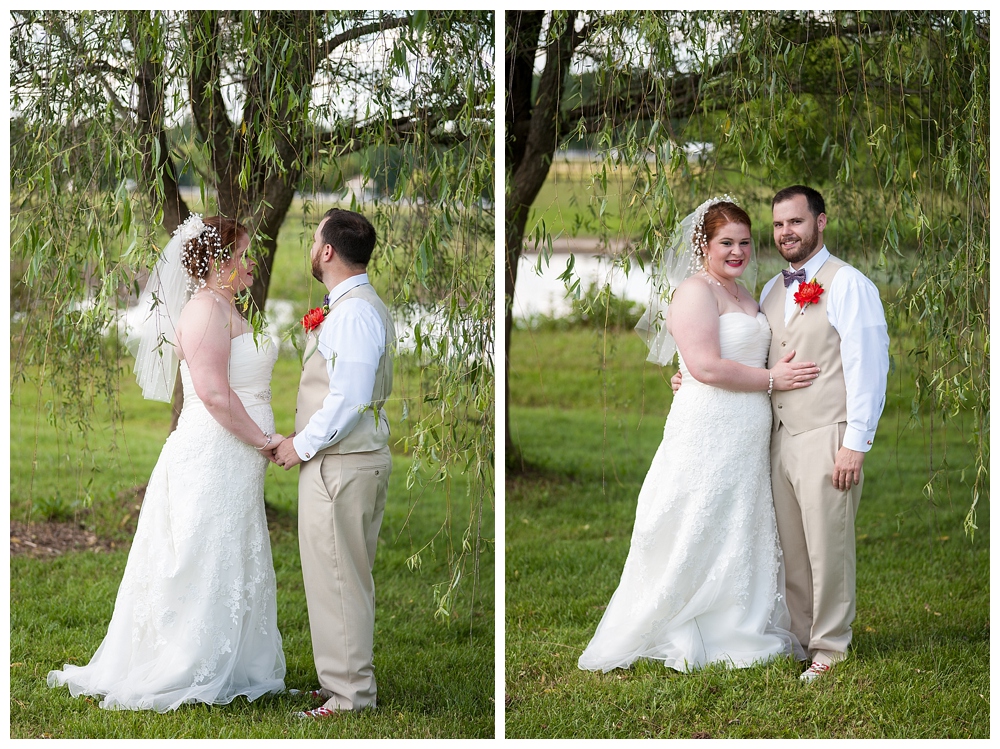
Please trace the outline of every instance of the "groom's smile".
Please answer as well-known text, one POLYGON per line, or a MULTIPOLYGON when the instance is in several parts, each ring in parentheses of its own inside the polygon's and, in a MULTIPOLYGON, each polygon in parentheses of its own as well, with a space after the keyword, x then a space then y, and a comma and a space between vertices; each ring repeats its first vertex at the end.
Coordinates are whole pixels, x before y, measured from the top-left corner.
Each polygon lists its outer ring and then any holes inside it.
POLYGON ((787 233, 783 234, 778 242, 778 248, 781 255, 790 263, 797 263, 804 262, 813 252, 818 245, 816 232, 802 233, 806 236, 800 236, 793 233, 787 233))

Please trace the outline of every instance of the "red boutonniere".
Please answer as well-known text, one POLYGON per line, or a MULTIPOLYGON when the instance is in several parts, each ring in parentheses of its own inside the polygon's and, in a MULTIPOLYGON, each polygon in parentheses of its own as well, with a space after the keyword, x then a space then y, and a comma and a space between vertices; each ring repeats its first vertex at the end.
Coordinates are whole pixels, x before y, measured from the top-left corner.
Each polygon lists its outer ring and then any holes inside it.
POLYGON ((798 289, 793 296, 794 300, 801 308, 800 314, 804 314, 805 309, 807 304, 817 304, 824 290, 820 282, 816 281, 807 283, 801 283, 798 289))
POLYGON ((310 332, 320 326, 323 322, 330 309, 328 300, 325 296, 324 304, 320 307, 315 308, 306 313, 302 318, 301 323, 306 332, 310 332))

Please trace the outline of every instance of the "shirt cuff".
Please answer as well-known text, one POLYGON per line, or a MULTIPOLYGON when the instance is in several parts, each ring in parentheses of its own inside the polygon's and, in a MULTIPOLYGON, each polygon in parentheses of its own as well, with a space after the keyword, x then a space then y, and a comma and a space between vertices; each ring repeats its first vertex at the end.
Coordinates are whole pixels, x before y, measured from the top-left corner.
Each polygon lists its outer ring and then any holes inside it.
POLYGON ((868 432, 859 430, 848 425, 844 435, 843 446, 849 449, 859 452, 867 452, 871 449, 875 434, 874 430, 868 432))
POLYGON ((311 447, 306 444, 305 436, 302 432, 295 435, 292 440, 294 449, 299 457, 303 462, 307 461, 313 457, 313 451, 311 447))

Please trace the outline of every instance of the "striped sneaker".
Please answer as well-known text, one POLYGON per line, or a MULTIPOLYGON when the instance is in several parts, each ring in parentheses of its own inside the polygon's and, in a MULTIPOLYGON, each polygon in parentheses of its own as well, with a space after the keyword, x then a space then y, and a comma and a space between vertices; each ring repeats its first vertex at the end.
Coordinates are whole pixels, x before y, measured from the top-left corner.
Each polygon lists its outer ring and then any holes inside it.
POLYGON ((813 661, 808 669, 803 672, 800 676, 800 680, 806 683, 809 683, 826 674, 832 669, 830 665, 813 661))
POLYGON ((295 712, 293 715, 298 718, 305 719, 324 719, 338 715, 338 711, 330 709, 324 706, 322 706, 312 710, 295 712))

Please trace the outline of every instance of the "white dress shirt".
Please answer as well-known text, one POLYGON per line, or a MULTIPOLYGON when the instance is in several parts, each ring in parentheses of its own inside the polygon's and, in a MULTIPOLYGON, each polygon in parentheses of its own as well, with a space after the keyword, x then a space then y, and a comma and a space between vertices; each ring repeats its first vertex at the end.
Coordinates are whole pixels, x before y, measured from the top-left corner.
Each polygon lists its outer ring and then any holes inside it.
MULTIPOLYGON (((384 352, 386 331, 381 319, 373 306, 363 299, 351 298, 343 302, 329 313, 319 329, 317 355, 322 355, 326 361, 330 382, 330 392, 326 397, 321 408, 312 416, 304 429, 292 439, 297 454, 303 461, 346 437, 358 422, 364 409, 371 403, 378 364, 384 352)), ((347 279, 330 290, 330 305, 353 288, 370 282, 365 273, 347 279)))
MULTIPOLYGON (((847 425, 843 445, 852 450, 866 452, 871 448, 879 418, 884 407, 889 361, 888 355, 889 341, 884 313, 877 286, 857 270, 847 265, 837 272, 827 291, 827 318, 841 338, 841 353, 846 389, 847 425)), ((807 281, 811 281, 831 254, 825 246, 804 265, 807 281)), ((796 280, 785 290, 785 322, 800 310, 793 298, 800 285, 796 280)), ((765 285, 760 298, 762 304, 776 282, 783 277, 779 274, 765 285)))

